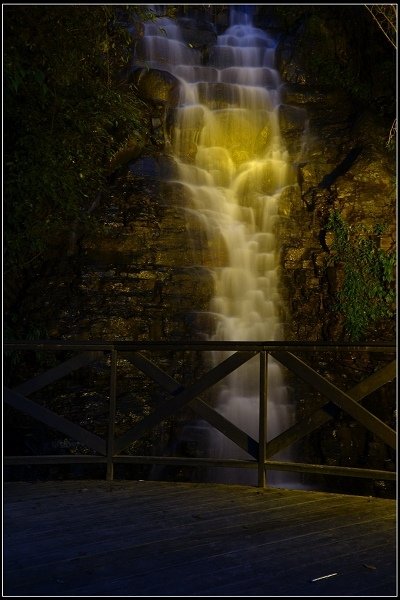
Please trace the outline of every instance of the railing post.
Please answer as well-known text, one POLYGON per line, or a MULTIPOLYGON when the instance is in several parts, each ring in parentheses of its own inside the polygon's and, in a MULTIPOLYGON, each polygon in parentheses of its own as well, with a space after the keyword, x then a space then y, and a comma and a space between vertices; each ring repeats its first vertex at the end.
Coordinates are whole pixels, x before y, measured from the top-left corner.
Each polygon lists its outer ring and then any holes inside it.
POLYGON ((266 454, 267 432, 267 407, 268 385, 268 352, 264 351, 260 351, 260 380, 259 425, 259 443, 258 466, 258 487, 266 487, 266 477, 265 464, 266 454))
POLYGON ((111 352, 111 364, 110 387, 110 396, 109 419, 107 447, 107 473, 106 475, 107 481, 113 481, 114 469, 113 459, 114 449, 115 423, 116 403, 117 370, 117 351, 114 347, 111 352))

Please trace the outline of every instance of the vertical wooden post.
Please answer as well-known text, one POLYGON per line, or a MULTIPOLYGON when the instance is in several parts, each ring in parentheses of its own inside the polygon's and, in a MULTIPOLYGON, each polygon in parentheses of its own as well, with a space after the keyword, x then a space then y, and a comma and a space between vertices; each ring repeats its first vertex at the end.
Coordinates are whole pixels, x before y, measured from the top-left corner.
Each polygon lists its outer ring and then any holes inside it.
POLYGON ((258 466, 258 487, 262 487, 265 488, 266 484, 266 477, 265 464, 266 454, 267 432, 267 407, 268 385, 268 352, 264 351, 260 351, 260 391, 259 414, 259 443, 258 466))
POLYGON ((114 446, 115 424, 116 402, 117 371, 117 351, 114 347, 111 353, 111 364, 110 387, 109 425, 108 428, 107 451, 107 476, 106 474, 107 481, 112 481, 114 473, 114 466, 113 462, 114 446))

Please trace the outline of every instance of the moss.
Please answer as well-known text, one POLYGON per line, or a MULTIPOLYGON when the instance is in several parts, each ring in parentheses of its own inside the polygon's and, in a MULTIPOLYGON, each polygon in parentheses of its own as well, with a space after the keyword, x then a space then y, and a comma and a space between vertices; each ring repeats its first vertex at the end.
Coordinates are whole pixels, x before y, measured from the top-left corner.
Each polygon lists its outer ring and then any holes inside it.
POLYGON ((335 234, 329 264, 343 269, 343 280, 340 289, 336 292, 335 309, 344 315, 346 330, 350 338, 357 341, 363 338, 370 326, 381 319, 390 319, 394 317, 396 296, 395 285, 395 270, 396 256, 394 250, 385 251, 379 247, 380 236, 385 230, 385 225, 377 224, 372 228, 368 228, 364 225, 350 226, 341 216, 337 210, 332 210, 325 228, 335 234))

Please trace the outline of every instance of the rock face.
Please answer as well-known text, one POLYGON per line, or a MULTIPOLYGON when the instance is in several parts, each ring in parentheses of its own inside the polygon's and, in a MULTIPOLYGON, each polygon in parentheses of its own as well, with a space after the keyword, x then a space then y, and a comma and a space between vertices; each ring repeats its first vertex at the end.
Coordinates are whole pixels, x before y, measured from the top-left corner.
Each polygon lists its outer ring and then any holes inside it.
MULTIPOLYGON (((191 326, 192 314, 206 310, 212 288, 211 276, 208 270, 193 266, 201 262, 198 255, 202 248, 194 241, 202 232, 188 229, 183 209, 176 205, 178 191, 174 190, 175 198, 167 200, 171 192, 164 183, 152 177, 145 177, 129 172, 127 176, 118 181, 103 200, 102 215, 103 224, 102 231, 94 230, 92 236, 86 235, 80 242, 80 256, 75 257, 75 275, 71 297, 64 295, 64 306, 54 311, 48 323, 52 337, 87 339, 146 340, 196 340, 196 333, 191 326)), ((47 294, 56 295, 60 303, 66 286, 64 273, 49 280, 47 294)), ((38 289, 36 296, 43 296, 38 289)))
MULTIPOLYGON (((280 240, 282 293, 286 300, 284 319, 287 339, 336 341, 347 336, 339 315, 333 309, 333 295, 340 287, 341 267, 331 264, 332 232, 326 232, 326 222, 332 210, 337 210, 350 226, 383 224, 384 230, 379 237, 379 247, 388 251, 395 245, 395 160, 385 147, 391 120, 373 105, 361 101, 347 85, 338 85, 335 72, 324 73, 323 68, 335 63, 342 69, 349 63, 345 76, 360 68, 360 60, 353 48, 348 29, 343 23, 343 15, 322 6, 309 10, 303 7, 286 7, 286 12, 277 7, 259 6, 255 16, 257 25, 274 31, 280 40, 277 48, 278 65, 283 81, 283 101, 279 109, 281 130, 298 182, 283 192, 280 207, 279 236, 280 240), (315 55, 324 57, 323 65, 315 62, 315 55)), ((170 177, 173 166, 165 155, 167 131, 165 108, 169 109, 171 118, 179 97, 179 81, 169 73, 156 69, 137 68, 131 75, 139 94, 149 105, 143 117, 148 120, 149 136, 146 140, 136 137, 128 140, 111 161, 109 172, 114 176, 94 213, 102 225, 100 233, 94 231, 79 241, 81 255, 74 257, 73 287, 82 273, 86 282, 79 284, 79 293, 89 293, 88 282, 97 280, 97 291, 124 289, 122 273, 127 273, 126 264, 134 271, 131 288, 133 307, 135 294, 152 294, 152 285, 163 283, 163 299, 167 298, 167 281, 171 281, 171 269, 178 266, 188 273, 192 265, 199 264, 196 254, 203 238, 199 231, 192 240, 191 226, 179 206, 179 187, 168 191, 164 179, 170 177), (167 193, 174 195, 169 204, 167 193)), ((205 13, 200 12, 195 19, 186 7, 179 17, 188 43, 212 45, 215 38, 215 27, 205 20, 205 13)), ((378 339, 394 339, 393 321, 384 323, 374 335, 378 339)), ((205 294, 193 296, 189 285, 181 294, 189 310, 194 299, 201 298, 201 305, 206 306, 205 294)), ((264 131, 256 142, 261 152, 269 131, 264 131)), ((125 338, 138 332, 133 320, 126 330, 125 338)), ((394 93, 381 79, 381 91, 375 95, 394 93)), ((132 311, 139 322, 144 309, 141 299, 139 308, 132 311)), ((224 84, 214 83, 222 89, 218 96, 224 108, 224 84)), ((82 336, 85 327, 72 328, 68 330, 82 336)), ((58 323, 60 311, 55 311, 52 322, 58 323)), ((152 327, 142 325, 137 328, 150 333, 152 327)), ((51 294, 56 287, 55 279, 49 282, 51 294)), ((348 17, 357 13, 358 7, 351 7, 348 17)), ((97 335, 107 330, 97 326, 97 335)), ((161 328, 166 339, 170 330, 161 328)), ((59 269, 71 269, 63 262, 59 269)), ((54 336, 60 328, 54 324, 54 336)), ((92 338, 93 332, 84 335, 92 338)))
MULTIPOLYGON (((394 156, 386 146, 391 119, 377 99, 381 93, 387 94, 389 83, 382 84, 381 74, 377 79, 381 88, 374 88, 367 103, 349 80, 362 66, 348 34, 348 25, 336 19, 322 8, 320 15, 299 13, 282 35, 278 48, 278 64, 284 83, 284 102, 280 110, 281 129, 297 173, 297 185, 286 190, 281 199, 279 234, 281 242, 281 270, 282 292, 286 300, 286 339, 310 341, 349 341, 345 315, 335 309, 336 295, 343 290, 347 266, 337 257, 333 261, 335 234, 327 229, 328 218, 334 210, 348 225, 351 231, 370 231, 379 224, 383 231, 373 239, 378 251, 393 252, 396 243, 395 172, 394 156), (338 71, 343 73, 344 85, 338 85, 338 71)), ((343 413, 339 423, 329 424, 313 432, 303 449, 307 460, 333 465, 354 466, 369 464, 381 469, 394 469, 394 453, 382 442, 343 413)), ((377 357, 357 354, 350 359, 344 355, 305 355, 303 359, 342 389, 348 389, 377 368, 377 357)), ((380 391, 370 395, 366 403, 375 415, 379 406, 382 420, 395 429, 395 395, 393 382, 380 391)), ((395 321, 393 317, 371 323, 364 335, 367 341, 393 341, 395 337, 395 321)), ((353 479, 337 482, 331 478, 327 485, 336 485, 339 491, 363 490, 369 493, 386 493, 391 486, 379 481, 361 484, 353 479)), ((315 401, 315 394, 298 380, 293 383, 293 399, 299 415, 308 413, 315 401)), ((358 73, 357 81, 366 79, 365 73, 358 73)), ((372 64, 369 68, 374 72, 378 65, 372 64)), ((361 19, 361 30, 366 26, 361 19)))
MULTIPOLYGON (((303 15, 281 39, 278 48, 278 64, 284 83, 284 102, 280 111, 280 121, 283 135, 297 171, 298 185, 289 190, 282 200, 281 213, 282 265, 283 287, 287 294, 289 315, 288 336, 294 339, 333 341, 346 338, 346 333, 336 312, 332 310, 334 290, 329 284, 333 272, 327 269, 331 251, 324 241, 326 222, 331 212, 335 209, 350 226, 370 228, 379 223, 385 231, 377 243, 381 249, 393 249, 395 244, 395 164, 385 145, 391 121, 377 114, 378 108, 361 102, 350 85, 336 86, 335 74, 329 75, 323 71, 334 64, 348 77, 358 67, 357 58, 352 56, 351 44, 343 22, 322 10, 320 15, 303 15), (345 60, 350 63, 345 71, 343 66, 345 60)), ((373 337, 390 340, 395 338, 393 320, 391 325, 380 323, 376 332, 369 332, 369 340, 373 337)))

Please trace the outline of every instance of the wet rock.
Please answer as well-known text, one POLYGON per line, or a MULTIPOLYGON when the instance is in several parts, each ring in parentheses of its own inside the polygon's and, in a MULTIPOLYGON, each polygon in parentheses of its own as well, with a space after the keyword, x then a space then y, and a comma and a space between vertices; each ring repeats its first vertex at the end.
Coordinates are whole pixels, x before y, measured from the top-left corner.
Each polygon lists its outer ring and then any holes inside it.
POLYGON ((207 49, 215 45, 217 38, 217 34, 215 26, 210 22, 200 18, 181 17, 177 20, 181 28, 183 39, 192 48, 200 50, 203 54, 203 62, 206 62, 207 58, 207 49))
POLYGON ((110 162, 109 175, 113 174, 117 169, 138 158, 141 154, 145 145, 144 141, 139 135, 135 135, 130 137, 125 143, 124 146, 117 151, 112 158, 110 162))
POLYGON ((131 75, 130 80, 135 86, 140 97, 156 105, 168 106, 173 107, 177 105, 179 98, 179 90, 180 84, 178 79, 168 72, 157 69, 136 68, 131 75))

